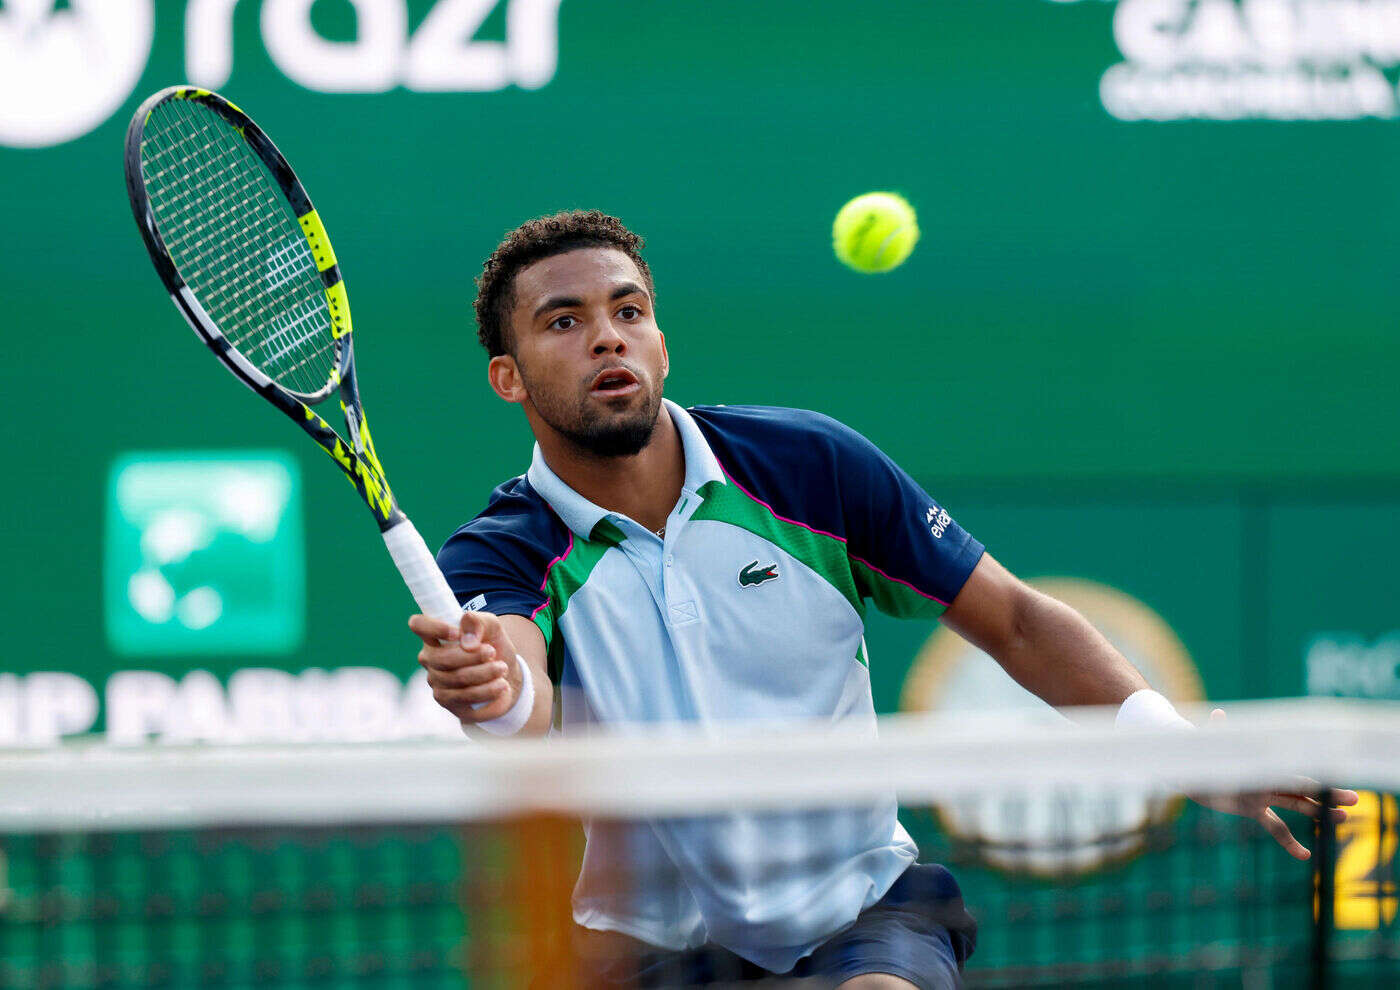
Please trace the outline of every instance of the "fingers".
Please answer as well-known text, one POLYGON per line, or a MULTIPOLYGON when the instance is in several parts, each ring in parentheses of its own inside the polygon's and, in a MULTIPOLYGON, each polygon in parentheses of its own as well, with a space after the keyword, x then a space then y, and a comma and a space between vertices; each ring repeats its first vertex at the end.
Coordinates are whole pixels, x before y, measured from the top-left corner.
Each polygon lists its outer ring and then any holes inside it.
POLYGON ((492 699, 486 702, 472 702, 465 705, 453 702, 448 707, 462 722, 479 723, 500 717, 510 710, 515 700, 514 694, 503 687, 492 699))
MULTIPOLYGON (((1305 815, 1316 820, 1321 816, 1322 805, 1314 798, 1307 795, 1276 792, 1264 795, 1260 798, 1265 805, 1272 807, 1282 807, 1305 815)), ((1330 820, 1335 821, 1345 821, 1346 812, 1340 809, 1330 809, 1330 820)))
POLYGON ((464 646, 474 642, 485 642, 493 640, 499 635, 501 627, 499 618, 493 614, 483 612, 467 611, 462 613, 459 620, 460 638, 464 646))
MULTIPOLYGON (((1322 806, 1316 798, 1324 789, 1320 783, 1312 779, 1300 776, 1295 779, 1290 790, 1271 792, 1261 795, 1268 805, 1287 807, 1316 819, 1320 816, 1322 806)), ((1341 788, 1327 788, 1326 798, 1330 822, 1345 822, 1348 817, 1345 807, 1356 805, 1359 801, 1359 794, 1353 790, 1341 788)))
POLYGON ((451 623, 425 615, 419 614, 410 617, 408 624, 410 629, 428 646, 436 646, 443 642, 455 642, 459 636, 458 628, 451 623))
POLYGON ((1309 859, 1311 855, 1309 851, 1299 843, 1282 820, 1273 810, 1267 808, 1256 818, 1260 823, 1289 855, 1298 860, 1305 861, 1309 859))
MULTIPOLYGON (((448 671, 489 663, 497 659, 497 647, 477 633, 479 629, 491 627, 478 618, 467 620, 475 613, 465 613, 462 620, 463 631, 453 624, 422 615, 410 617, 409 626, 424 644, 418 655, 418 662, 426 668, 448 671)), ((489 615, 490 620, 499 628, 499 620, 489 615)))
MULTIPOLYGON (((455 689, 439 685, 432 685, 432 693, 437 703, 464 721, 481 721, 496 717, 510 707, 511 695, 505 679, 495 679, 486 684, 469 688, 455 689)), ((433 677, 430 673, 430 686, 433 677)))

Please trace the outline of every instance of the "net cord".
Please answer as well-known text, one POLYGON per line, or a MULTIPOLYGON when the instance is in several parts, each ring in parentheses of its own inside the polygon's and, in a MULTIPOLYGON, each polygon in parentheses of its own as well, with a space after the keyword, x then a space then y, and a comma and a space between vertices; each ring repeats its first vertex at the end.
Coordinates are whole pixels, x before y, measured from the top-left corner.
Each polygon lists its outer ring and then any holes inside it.
MULTIPOLYGON (((1298 785, 1297 774, 1335 786, 1400 790, 1400 705, 1384 702, 1302 700, 1231 704, 1227 723, 1201 730, 1120 731, 1112 728, 1113 710, 1090 709, 1070 711, 1074 724, 1050 725, 1021 713, 885 717, 878 736, 797 724, 736 729, 724 738, 679 729, 617 733, 562 739, 273 746, 112 746, 90 743, 38 751, 0 750, 0 831, 83 830, 230 825, 468 821, 539 812, 634 816, 830 806, 880 800, 894 790, 905 803, 928 804, 968 795, 1111 791, 1118 788, 1229 792, 1298 785)), ((1199 725, 1209 711, 1183 709, 1199 725)))

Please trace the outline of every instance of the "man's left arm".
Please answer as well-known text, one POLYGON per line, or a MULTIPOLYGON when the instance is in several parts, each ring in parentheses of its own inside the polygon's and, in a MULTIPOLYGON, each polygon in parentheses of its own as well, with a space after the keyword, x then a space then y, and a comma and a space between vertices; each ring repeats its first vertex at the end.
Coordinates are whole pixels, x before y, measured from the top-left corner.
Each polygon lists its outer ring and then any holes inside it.
MULTIPOLYGON (((1073 608, 1024 584, 988 554, 983 555, 941 621, 993 658, 1021 685, 1053 706, 1119 705, 1139 691, 1151 691, 1143 675, 1073 608)), ((1192 797, 1208 808, 1257 820, 1291 856, 1304 861, 1310 856, 1273 809, 1282 806, 1315 818, 1323 812, 1306 780, 1296 790, 1192 797)), ((1330 802, 1336 805, 1355 805, 1360 798, 1353 790, 1333 789, 1330 802)), ((1169 704, 1157 697, 1160 707, 1154 715, 1165 724, 1174 716, 1169 704)), ((1344 821, 1347 812, 1336 806, 1327 812, 1333 821, 1344 821)), ((1224 719, 1224 713, 1217 708, 1211 719, 1224 719)))
POLYGON ((949 608, 942 614, 943 623, 993 658, 1021 685, 1055 707, 1082 705, 1119 705, 1131 695, 1150 686, 1140 673, 1107 639, 1073 608, 1024 584, 988 553, 984 553, 949 608))

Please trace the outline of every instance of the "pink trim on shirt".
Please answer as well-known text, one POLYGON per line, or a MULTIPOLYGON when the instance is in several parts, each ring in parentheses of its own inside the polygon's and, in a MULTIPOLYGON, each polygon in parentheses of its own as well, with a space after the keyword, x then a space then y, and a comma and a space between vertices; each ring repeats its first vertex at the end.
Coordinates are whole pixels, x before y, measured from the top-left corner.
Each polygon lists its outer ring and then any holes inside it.
MULTIPOLYGON (((568 543, 563 553, 551 560, 547 566, 540 587, 541 592, 546 589, 549 575, 555 565, 560 563, 568 557, 574 548, 574 534, 570 529, 568 543)), ((551 595, 547 596, 544 602, 533 611, 530 617, 532 622, 540 611, 548 607, 552 599, 551 595)))
POLYGON ((890 581, 903 585, 922 597, 932 600, 948 608, 949 603, 934 595, 925 592, 906 581, 893 576, 866 560, 848 552, 848 556, 890 581))
POLYGON ((848 542, 844 537, 818 529, 794 519, 785 517, 776 512, 771 505, 759 498, 749 491, 741 484, 720 464, 721 471, 725 474, 726 478, 748 497, 753 501, 761 505, 766 509, 778 520, 798 526, 816 534, 832 538, 843 544, 848 542))
POLYGON ((805 529, 816 534, 832 538, 847 546, 847 553, 850 558, 860 563, 890 581, 904 586, 922 597, 936 602, 948 608, 950 604, 931 594, 924 592, 907 581, 893 576, 866 560, 850 552, 847 539, 839 535, 821 530, 794 519, 787 518, 776 512, 771 505, 756 496, 735 479, 733 475, 720 462, 720 468, 727 479, 749 498, 769 511, 776 519, 805 529))

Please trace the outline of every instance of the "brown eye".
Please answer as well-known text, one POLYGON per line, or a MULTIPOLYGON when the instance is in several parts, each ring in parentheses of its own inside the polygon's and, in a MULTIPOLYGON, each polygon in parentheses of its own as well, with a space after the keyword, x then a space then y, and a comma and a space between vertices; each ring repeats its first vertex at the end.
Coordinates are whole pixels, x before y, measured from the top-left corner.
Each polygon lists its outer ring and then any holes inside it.
POLYGON ((563 315, 550 322, 549 327, 553 329, 564 330, 569 329, 578 322, 573 316, 563 315))
POLYGON ((632 305, 628 305, 619 310, 619 315, 626 319, 634 319, 640 317, 641 313, 638 307, 632 305))

